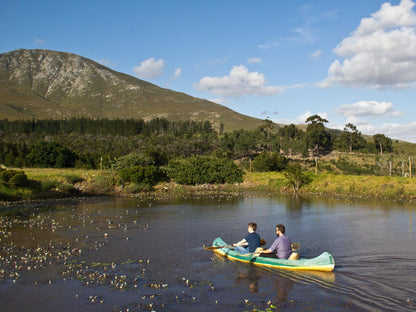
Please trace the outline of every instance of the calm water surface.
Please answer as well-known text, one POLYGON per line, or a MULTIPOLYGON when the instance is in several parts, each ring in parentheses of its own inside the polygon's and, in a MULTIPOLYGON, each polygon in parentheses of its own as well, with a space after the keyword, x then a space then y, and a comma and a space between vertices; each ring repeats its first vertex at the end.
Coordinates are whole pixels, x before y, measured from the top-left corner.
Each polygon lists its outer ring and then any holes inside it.
POLYGON ((35 214, 2 214, 0 226, 0 309, 6 311, 238 311, 266 310, 271 311, 416 311, 416 266, 415 207, 395 203, 338 201, 321 199, 307 200, 287 198, 218 197, 167 201, 127 199, 86 200, 76 205, 58 205, 41 209, 35 214), (236 242, 246 235, 248 222, 257 222, 258 232, 266 241, 268 248, 275 238, 274 230, 277 223, 286 224, 286 233, 292 240, 301 243, 301 257, 314 257, 325 251, 331 252, 336 262, 335 272, 296 272, 258 267, 228 260, 202 248, 204 244, 209 246, 216 237, 221 237, 227 242, 236 242))

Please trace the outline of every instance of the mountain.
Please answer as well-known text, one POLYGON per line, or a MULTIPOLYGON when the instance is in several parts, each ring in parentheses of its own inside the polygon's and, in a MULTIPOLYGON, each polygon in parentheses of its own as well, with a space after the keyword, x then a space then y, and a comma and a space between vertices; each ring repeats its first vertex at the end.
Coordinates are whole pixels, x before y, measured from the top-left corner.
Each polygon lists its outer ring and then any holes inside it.
POLYGON ((149 120, 155 118, 165 118, 169 120, 209 120, 218 131, 223 123, 225 131, 243 128, 252 130, 262 124, 263 120, 243 115, 218 104, 160 87, 126 74, 115 71, 91 60, 75 54, 46 50, 32 50, 21 49, 0 54, 0 119, 16 120, 21 119, 61 119, 75 117, 122 119, 131 118, 149 120))

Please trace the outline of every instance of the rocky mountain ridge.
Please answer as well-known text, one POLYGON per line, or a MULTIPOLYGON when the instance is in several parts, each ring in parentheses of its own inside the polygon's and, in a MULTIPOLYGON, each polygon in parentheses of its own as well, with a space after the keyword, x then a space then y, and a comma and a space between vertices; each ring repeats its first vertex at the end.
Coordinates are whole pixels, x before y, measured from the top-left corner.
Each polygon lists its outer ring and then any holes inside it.
POLYGON ((29 50, 22 49, 0 54, 0 118, 14 119, 60 119, 74 117, 103 118, 116 119, 134 118, 147 120, 155 118, 166 118, 170 120, 208 120, 218 129, 221 123, 226 131, 241 128, 252 129, 261 124, 262 120, 246 116, 233 111, 221 105, 181 93, 159 87, 153 84, 113 70, 91 60, 75 54, 48 50, 29 50))

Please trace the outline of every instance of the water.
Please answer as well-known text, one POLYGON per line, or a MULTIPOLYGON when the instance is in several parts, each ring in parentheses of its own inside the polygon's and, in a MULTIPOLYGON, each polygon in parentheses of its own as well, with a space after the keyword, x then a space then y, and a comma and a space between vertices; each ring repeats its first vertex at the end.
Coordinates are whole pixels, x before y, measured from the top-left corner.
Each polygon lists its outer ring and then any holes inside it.
POLYGON ((8 311, 255 311, 274 311, 416 311, 416 277, 416 248, 414 207, 395 203, 346 201, 321 199, 307 200, 288 198, 264 198, 219 196, 168 201, 158 200, 116 199, 85 200, 76 205, 60 205, 43 208, 35 214, 2 215, 0 226, 0 307, 8 311), (266 248, 275 240, 275 225, 285 223, 287 236, 301 244, 301 257, 314 257, 325 251, 331 252, 337 262, 334 272, 301 272, 264 268, 228 260, 202 248, 204 244, 209 246, 216 237, 221 237, 228 243, 236 242, 246 235, 248 222, 257 222, 258 232, 267 242, 266 248))

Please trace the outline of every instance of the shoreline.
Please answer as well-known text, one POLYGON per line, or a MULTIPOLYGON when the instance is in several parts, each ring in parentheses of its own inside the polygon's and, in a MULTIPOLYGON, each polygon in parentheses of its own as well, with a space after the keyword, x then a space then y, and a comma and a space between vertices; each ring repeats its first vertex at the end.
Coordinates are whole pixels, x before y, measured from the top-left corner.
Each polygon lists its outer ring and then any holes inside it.
POLYGON ((396 202, 400 203, 409 204, 416 203, 416 196, 402 196, 399 198, 393 198, 379 193, 377 196, 348 193, 311 192, 306 190, 301 190, 296 194, 290 189, 286 187, 278 190, 272 187, 259 184, 254 185, 249 183, 244 182, 237 185, 231 185, 227 184, 221 185, 205 185, 189 186, 179 185, 172 183, 159 185, 152 191, 133 193, 126 192, 121 189, 115 189, 113 193, 92 194, 80 192, 79 196, 73 195, 58 197, 55 194, 49 198, 35 199, 30 199, 11 201, 0 201, 0 211, 5 211, 19 209, 38 209, 61 204, 66 205, 70 204, 75 205, 84 200, 91 200, 107 198, 136 198, 160 200, 167 200, 178 199, 186 197, 226 196, 247 196, 251 197, 270 196, 281 196, 307 198, 319 198, 359 200, 370 200, 396 202))
POLYGON ((73 171, 58 169, 34 169, 27 170, 29 179, 37 181, 45 186, 41 191, 22 189, 14 189, 10 196, 5 193, 0 203, 0 210, 6 210, 10 207, 39 207, 56 203, 109 196, 110 197, 125 197, 149 199, 172 199, 193 196, 212 196, 217 195, 240 196, 290 196, 343 199, 376 200, 416 204, 416 179, 401 177, 353 175, 346 175, 326 173, 321 173, 313 175, 310 183, 301 186, 296 194, 291 186, 289 186, 283 173, 279 172, 252 173, 246 172, 244 176, 244 182, 232 184, 205 184, 193 186, 181 185, 174 182, 167 182, 159 183, 150 190, 145 190, 141 187, 133 184, 121 185, 114 185, 112 172, 88 170, 73 171))

